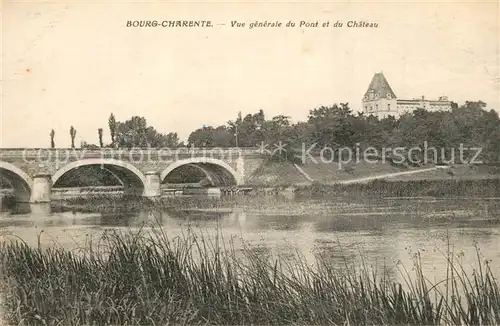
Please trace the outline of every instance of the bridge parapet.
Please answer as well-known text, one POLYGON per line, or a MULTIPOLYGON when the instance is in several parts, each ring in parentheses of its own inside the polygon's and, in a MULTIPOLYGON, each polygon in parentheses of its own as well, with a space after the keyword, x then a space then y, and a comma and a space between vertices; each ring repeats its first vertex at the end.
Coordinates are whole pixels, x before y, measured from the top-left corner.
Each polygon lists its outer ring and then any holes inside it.
POLYGON ((162 148, 158 149, 148 148, 137 148, 123 149, 103 148, 99 149, 73 148, 0 148, 0 159, 20 159, 26 161, 31 161, 36 160, 44 162, 62 161, 66 160, 70 161, 91 158, 107 158, 120 159, 129 161, 152 160, 157 161, 166 160, 173 161, 189 157, 204 157, 230 160, 235 159, 241 156, 247 156, 262 155, 261 151, 257 148, 193 148, 183 147, 181 148, 162 148))

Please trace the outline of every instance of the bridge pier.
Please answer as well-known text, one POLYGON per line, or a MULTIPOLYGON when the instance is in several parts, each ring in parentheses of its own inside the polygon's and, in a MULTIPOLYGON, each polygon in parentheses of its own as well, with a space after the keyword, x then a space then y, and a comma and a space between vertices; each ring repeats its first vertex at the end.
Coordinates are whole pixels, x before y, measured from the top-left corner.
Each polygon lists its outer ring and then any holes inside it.
POLYGON ((161 186, 160 173, 155 171, 150 171, 145 173, 145 177, 144 192, 143 196, 146 197, 150 198, 159 197, 161 196, 161 186))
POLYGON ((31 193, 30 203, 50 203, 51 199, 52 184, 51 175, 45 173, 36 174, 33 178, 33 184, 32 188, 31 193))

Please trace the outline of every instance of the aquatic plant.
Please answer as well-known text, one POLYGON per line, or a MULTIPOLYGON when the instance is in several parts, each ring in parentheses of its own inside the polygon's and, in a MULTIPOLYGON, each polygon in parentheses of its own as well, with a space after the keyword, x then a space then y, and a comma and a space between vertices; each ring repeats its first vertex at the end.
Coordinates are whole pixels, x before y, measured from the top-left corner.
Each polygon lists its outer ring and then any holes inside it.
POLYGON ((500 324, 500 293, 498 285, 487 262, 478 261, 478 269, 468 275, 454 259, 452 254, 444 258, 448 260, 448 277, 441 282, 433 284, 423 275, 420 257, 415 255, 414 275, 402 268, 403 284, 391 280, 385 270, 378 273, 363 264, 357 268, 347 265, 340 269, 319 255, 315 265, 309 265, 299 253, 292 259, 267 259, 248 246, 238 251, 231 240, 201 236, 188 230, 183 237, 170 239, 162 232, 118 233, 114 231, 76 251, 55 247, 44 249, 31 247, 19 240, 4 243, 0 246, 1 274, 7 320, 14 324, 64 325, 145 324, 316 324, 500 324))
POLYGON ((415 196, 449 197, 472 196, 497 196, 500 192, 500 178, 491 178, 493 179, 475 180, 461 180, 457 179, 447 180, 422 180, 400 181, 375 180, 365 183, 343 184, 328 184, 314 183, 309 186, 301 186, 297 188, 296 193, 298 197, 316 197, 335 196, 350 197, 371 196, 375 197, 394 196, 408 197, 415 196))

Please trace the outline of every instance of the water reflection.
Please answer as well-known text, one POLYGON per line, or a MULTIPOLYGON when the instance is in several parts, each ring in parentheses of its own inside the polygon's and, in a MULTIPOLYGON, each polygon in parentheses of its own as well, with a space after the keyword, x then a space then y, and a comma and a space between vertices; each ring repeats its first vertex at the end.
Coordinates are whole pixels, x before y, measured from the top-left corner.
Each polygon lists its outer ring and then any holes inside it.
POLYGON ((229 227, 245 227, 245 223, 247 219, 247 213, 243 211, 231 211, 233 212, 229 212, 225 225, 229 227))
POLYGON ((38 218, 45 218, 50 217, 52 213, 51 204, 49 203, 40 203, 36 204, 29 204, 29 205, 31 216, 38 218))
POLYGON ((392 266, 389 271, 393 276, 398 274, 396 263, 401 262, 411 269, 415 252, 420 252, 425 261, 424 268, 435 276, 442 276, 446 262, 443 256, 449 241, 457 252, 463 251, 469 265, 473 265, 476 259, 474 244, 477 243, 483 256, 493 260, 493 267, 500 276, 500 199, 472 199, 468 200, 391 198, 384 200, 367 199, 335 201, 301 200, 276 202, 271 205, 265 202, 201 209, 177 209, 173 207, 144 210, 117 205, 104 210, 54 205, 18 205, 10 211, 0 213, 0 236, 18 236, 36 246, 39 240, 45 245, 50 245, 54 242, 68 248, 84 246, 91 238, 97 239, 108 229, 136 230, 142 228, 147 232, 153 227, 162 229, 169 237, 182 236, 187 229, 213 236, 220 233, 227 239, 243 239, 244 243, 235 243, 236 248, 246 245, 255 254, 264 257, 291 257, 299 253, 311 264, 318 256, 326 263, 341 267, 351 263, 359 262, 363 256, 366 264, 380 269, 384 266, 392 266))

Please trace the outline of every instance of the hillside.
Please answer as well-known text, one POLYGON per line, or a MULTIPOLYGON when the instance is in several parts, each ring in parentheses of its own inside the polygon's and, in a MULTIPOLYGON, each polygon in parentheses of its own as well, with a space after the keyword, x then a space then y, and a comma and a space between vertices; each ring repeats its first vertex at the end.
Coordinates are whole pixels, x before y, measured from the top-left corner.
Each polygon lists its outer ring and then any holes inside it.
POLYGON ((318 163, 309 162, 303 165, 299 165, 298 168, 291 162, 274 162, 270 161, 262 166, 247 180, 247 184, 252 186, 289 185, 306 185, 315 182, 326 184, 341 182, 379 176, 385 176, 388 174, 396 174, 392 177, 383 177, 391 181, 430 180, 450 180, 454 179, 465 180, 476 180, 483 179, 500 178, 500 167, 496 166, 482 165, 478 166, 460 165, 445 167, 437 167, 431 164, 420 167, 400 167, 381 162, 373 164, 364 162, 345 164, 339 168, 339 164, 335 162, 331 163, 323 163, 318 161, 318 163))

